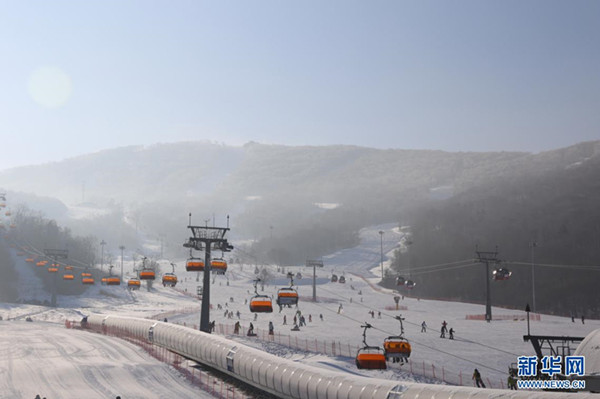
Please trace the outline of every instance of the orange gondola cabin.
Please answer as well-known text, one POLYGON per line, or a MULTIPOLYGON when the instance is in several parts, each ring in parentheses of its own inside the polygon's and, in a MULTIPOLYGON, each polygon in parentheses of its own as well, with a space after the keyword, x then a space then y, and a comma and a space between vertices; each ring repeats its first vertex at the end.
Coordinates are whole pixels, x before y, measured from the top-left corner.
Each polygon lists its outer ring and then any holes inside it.
POLYGON ((254 313, 271 313, 273 310, 271 297, 264 295, 256 295, 250 299, 250 311, 254 313))
POLYGON ((166 286, 173 287, 177 284, 178 280, 176 275, 173 273, 165 273, 162 278, 162 282, 163 286, 166 286))
POLYGON ((189 258, 186 263, 186 271, 191 272, 203 272, 204 270, 204 263, 201 259, 197 258, 189 258))
POLYGON ((136 290, 140 288, 141 284, 141 282, 140 280, 136 278, 133 278, 128 280, 127 287, 132 290, 136 290))
POLYGON ((211 261, 211 271, 216 274, 224 275, 227 270, 227 263, 224 259, 220 258, 216 258, 212 260, 211 261))
POLYGON ((360 326, 363 328, 363 341, 364 347, 358 350, 355 360, 356 365, 358 369, 386 369, 387 367, 385 353, 383 349, 379 347, 375 346, 369 346, 366 341, 366 333, 367 329, 373 327, 368 323, 364 323, 366 324, 360 326))

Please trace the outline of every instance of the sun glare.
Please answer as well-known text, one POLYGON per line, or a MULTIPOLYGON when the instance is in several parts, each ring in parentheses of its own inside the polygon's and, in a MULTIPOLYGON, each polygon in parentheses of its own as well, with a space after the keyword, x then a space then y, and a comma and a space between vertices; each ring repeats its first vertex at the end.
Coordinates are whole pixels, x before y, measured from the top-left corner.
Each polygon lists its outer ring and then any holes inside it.
POLYGON ((72 89, 71 80, 69 76, 62 70, 56 67, 40 67, 33 72, 30 77, 28 83, 28 89, 29 93, 35 102, 45 107, 52 108, 58 108, 64 105, 70 98, 72 89))

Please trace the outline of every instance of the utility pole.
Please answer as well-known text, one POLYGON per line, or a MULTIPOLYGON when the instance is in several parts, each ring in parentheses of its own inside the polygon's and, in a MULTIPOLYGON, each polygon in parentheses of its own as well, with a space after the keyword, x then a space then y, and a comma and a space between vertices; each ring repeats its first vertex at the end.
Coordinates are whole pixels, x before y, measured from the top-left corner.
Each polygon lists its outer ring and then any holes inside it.
MULTIPOLYGON (((45 256, 50 257, 54 259, 53 263, 58 265, 58 259, 68 259, 68 250, 52 249, 43 249, 45 256)), ((56 281, 58 272, 54 272, 53 275, 52 293, 51 298, 51 307, 57 307, 56 297, 57 283, 56 281)))
POLYGON ((534 255, 535 249, 537 246, 537 242, 532 240, 529 244, 529 245, 531 249, 531 257, 532 279, 532 308, 533 312, 536 312, 536 308, 535 289, 535 268, 534 255))
POLYGON ((123 252, 125 248, 125 246, 124 245, 120 245, 119 248, 121 251, 121 280, 123 280, 123 252))
POLYGON ((381 277, 382 283, 384 279, 383 262, 383 236, 385 232, 381 230, 379 231, 380 239, 380 247, 381 251, 380 252, 381 256, 380 260, 381 268, 381 277))
POLYGON ((230 252, 233 248, 224 237, 229 230, 229 216, 227 216, 227 227, 208 227, 208 222, 211 219, 205 219, 205 226, 195 226, 191 224, 191 212, 189 215, 189 223, 187 227, 191 230, 192 235, 183 246, 195 250, 205 250, 205 262, 203 274, 203 289, 201 310, 200 323, 200 330, 207 333, 211 333, 210 324, 210 284, 211 262, 211 251, 213 248, 225 252, 230 252))
POLYGON ((477 261, 480 263, 485 263, 486 267, 485 268, 486 294, 486 313, 485 318, 488 323, 492 320, 491 301, 490 286, 489 263, 497 264, 501 261, 497 258, 498 254, 497 250, 493 252, 478 251, 476 246, 477 261))
POLYGON ((101 271, 103 271, 104 251, 104 247, 106 244, 106 243, 103 239, 100 244, 101 246, 101 271))
POLYGON ((323 264, 322 260, 307 260, 306 262, 306 266, 312 266, 313 268, 313 302, 317 302, 316 289, 316 267, 323 267, 323 264))

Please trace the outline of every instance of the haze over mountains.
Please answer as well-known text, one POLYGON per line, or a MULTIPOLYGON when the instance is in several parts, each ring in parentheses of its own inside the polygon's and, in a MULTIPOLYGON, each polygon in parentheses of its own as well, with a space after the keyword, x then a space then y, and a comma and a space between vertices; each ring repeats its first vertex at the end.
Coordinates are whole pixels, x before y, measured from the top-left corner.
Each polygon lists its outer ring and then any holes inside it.
MULTIPOLYGON (((66 204, 88 203, 104 208, 117 205, 134 212, 140 223, 151 227, 156 219, 178 220, 181 228, 187 221, 187 213, 191 211, 201 219, 228 214, 239 235, 257 239, 273 233, 278 237, 300 227, 310 226, 309 220, 315 223, 332 214, 343 214, 343 219, 352 218, 354 227, 381 222, 408 222, 407 209, 433 201, 440 201, 489 184, 501 193, 503 185, 521 179, 542 179, 571 168, 575 174, 597 163, 600 152, 600 142, 589 142, 562 149, 536 154, 516 152, 462 153, 422 150, 381 150, 350 146, 295 147, 249 143, 240 148, 204 142, 185 142, 181 143, 125 147, 88 154, 58 162, 10 169, 0 172, 0 186, 7 190, 58 199, 66 204)), ((41 209, 52 218, 67 210, 58 204, 19 194, 33 208, 41 209)))
MULTIPOLYGON (((188 212, 192 212, 195 224, 211 221, 214 215, 217 225, 226 224, 225 215, 231 215, 231 237, 239 242, 250 240, 235 256, 248 256, 252 262, 295 264, 356 244, 360 228, 373 224, 394 222, 412 226, 416 244, 412 246, 413 267, 447 262, 473 257, 475 244, 489 249, 498 245, 504 258, 523 261, 529 259, 528 241, 539 242, 538 262, 599 265, 600 250, 600 140, 537 154, 521 152, 450 152, 422 150, 381 150, 351 146, 297 147, 251 143, 238 147, 202 142, 190 142, 116 148, 52 163, 11 169, 0 172, 0 187, 7 191, 14 203, 22 202, 67 226, 76 234, 109 241, 108 253, 121 244, 134 249, 139 231, 161 240, 167 256, 184 256, 181 244, 187 236, 188 212), (98 208, 97 218, 73 218, 73 205, 82 204, 89 208, 98 208)), ((419 285, 419 295, 443 295, 463 298, 460 293, 460 277, 455 286, 419 285)), ((590 301, 585 290, 579 290, 580 301, 590 301)))

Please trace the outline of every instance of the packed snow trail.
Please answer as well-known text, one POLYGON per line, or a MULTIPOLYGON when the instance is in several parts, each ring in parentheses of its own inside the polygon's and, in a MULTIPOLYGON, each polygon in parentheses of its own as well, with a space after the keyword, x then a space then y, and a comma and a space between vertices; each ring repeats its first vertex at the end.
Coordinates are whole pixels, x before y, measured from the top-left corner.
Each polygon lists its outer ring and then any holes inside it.
POLYGON ((199 391, 171 367, 155 359, 138 347, 125 341, 97 334, 81 331, 65 329, 62 325, 38 322, 1 321, 0 329, 0 397, 31 399, 38 394, 49 399, 100 399, 113 398, 119 395, 127 399, 170 398, 212 398, 209 394, 199 391))

